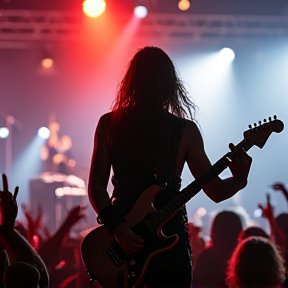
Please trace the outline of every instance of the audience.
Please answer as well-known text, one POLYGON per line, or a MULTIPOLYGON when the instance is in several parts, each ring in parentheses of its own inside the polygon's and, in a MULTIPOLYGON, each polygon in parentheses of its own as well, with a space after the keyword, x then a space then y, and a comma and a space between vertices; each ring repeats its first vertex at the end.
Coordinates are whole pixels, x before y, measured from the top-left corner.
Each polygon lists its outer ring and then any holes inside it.
MULTIPOLYGON (((7 253, 7 266, 4 272, 2 281, 5 288, 44 288, 49 287, 49 279, 46 267, 43 261, 37 252, 23 236, 14 229, 15 222, 18 212, 18 206, 16 200, 18 192, 18 188, 17 186, 13 195, 8 191, 8 182, 6 176, 2 174, 3 190, 0 190, 0 211, 1 219, 0 232, 0 236, 2 251, 4 248, 7 253)), ((1 255, 5 257, 5 253, 1 255)))
MULTIPOLYGON (((263 210, 263 215, 268 221, 270 227, 271 233, 271 239, 276 245, 279 249, 281 254, 285 261, 284 261, 286 269, 286 273, 287 273, 288 269, 288 231, 287 227, 288 213, 280 213, 276 218, 270 202, 270 196, 271 195, 267 194, 267 201, 266 205, 259 204, 259 207, 263 210)), ((283 185, 275 184, 272 186, 274 190, 281 190, 287 202, 287 191, 283 185)), ((284 288, 288 288, 288 274, 286 274, 286 279, 285 280, 282 285, 284 288)))
POLYGON ((203 251, 205 247, 205 243, 203 239, 200 237, 199 236, 200 231, 201 233, 201 228, 195 225, 191 222, 189 222, 188 225, 188 230, 190 243, 191 245, 193 261, 194 263, 196 262, 199 255, 203 251))
POLYGON ((261 228, 256 226, 251 226, 242 230, 239 236, 238 240, 239 242, 249 237, 253 236, 257 236, 262 237, 268 239, 270 238, 268 234, 261 228))
MULTIPOLYGON (((211 240, 207 243, 198 235, 202 228, 195 226, 193 222, 188 223, 189 233, 193 257, 193 288, 259 288, 288 288, 288 283, 286 275, 288 259, 288 213, 282 213, 275 217, 270 201, 270 195, 267 195, 267 201, 266 205, 258 204, 270 226, 270 235, 262 227, 252 226, 244 229, 240 215, 233 211, 219 211, 212 223, 210 235, 211 240)), ((13 195, 8 189, 7 177, 2 175, 3 190, 0 190, 0 216, 1 220, 0 229, 0 288, 91 288, 81 255, 80 248, 84 233, 80 233, 75 237, 71 237, 71 228, 86 216, 85 211, 87 207, 77 205, 68 212, 65 219, 59 228, 51 236, 42 224, 43 213, 40 208, 35 220, 32 216, 32 211, 28 210, 28 205, 21 205, 27 221, 26 225, 19 221, 15 222, 18 212, 18 206, 16 200, 18 192, 17 186, 13 195)), ((275 191, 281 191, 288 203, 288 192, 283 184, 277 183, 272 186, 275 191)), ((96 287, 102 288, 98 283, 96 287)))
POLYGON ((280 253, 274 244, 269 240, 263 237, 252 236, 245 239, 240 242, 233 253, 227 270, 227 282, 230 288, 278 288, 285 279, 285 270, 284 261, 280 253))
POLYGON ((227 287, 226 280, 226 274, 227 264, 233 251, 237 244, 239 235, 243 227, 240 216, 234 212, 230 211, 221 211, 216 216, 212 224, 211 233, 211 246, 207 247, 200 253, 194 266, 194 271, 193 288, 207 287, 211 287, 215 288, 220 287, 227 287))
POLYGON ((40 208, 35 220, 31 215, 33 214, 26 204, 22 206, 27 222, 27 229, 23 228, 23 225, 18 223, 17 229, 19 229, 23 235, 30 235, 30 243, 39 253, 46 265, 50 276, 50 288, 66 288, 70 287, 77 288, 88 287, 89 279, 85 274, 85 270, 80 253, 80 248, 81 236, 74 238, 70 237, 70 232, 73 226, 86 216, 85 211, 87 206, 76 205, 69 211, 60 227, 51 236, 42 224, 42 212, 40 208), (82 271, 80 278, 79 276, 79 271, 82 271), (44 230, 45 237, 41 234, 44 230))
POLYGON ((80 239, 74 239, 69 238, 69 233, 72 227, 79 221, 85 217, 84 211, 87 207, 82 207, 80 204, 71 210, 62 224, 57 230, 49 239, 45 240, 41 247, 39 247, 39 253, 47 266, 50 275, 52 288, 54 286, 61 285, 61 282, 66 281, 68 277, 70 280, 77 281, 76 277, 82 263, 81 259, 77 255, 80 245, 80 239))

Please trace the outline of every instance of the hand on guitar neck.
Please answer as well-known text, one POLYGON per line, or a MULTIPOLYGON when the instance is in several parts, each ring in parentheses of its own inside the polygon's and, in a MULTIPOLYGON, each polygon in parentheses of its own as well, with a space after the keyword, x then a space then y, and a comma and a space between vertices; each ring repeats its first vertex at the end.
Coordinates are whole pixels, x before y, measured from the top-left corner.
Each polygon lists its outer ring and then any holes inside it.
POLYGON ((239 189, 243 189, 247 184, 247 180, 251 165, 252 161, 252 159, 244 150, 240 145, 235 146, 235 145, 231 143, 230 142, 229 147, 232 151, 226 154, 226 158, 228 162, 227 164, 233 176, 238 183, 236 184, 239 184, 239 189))

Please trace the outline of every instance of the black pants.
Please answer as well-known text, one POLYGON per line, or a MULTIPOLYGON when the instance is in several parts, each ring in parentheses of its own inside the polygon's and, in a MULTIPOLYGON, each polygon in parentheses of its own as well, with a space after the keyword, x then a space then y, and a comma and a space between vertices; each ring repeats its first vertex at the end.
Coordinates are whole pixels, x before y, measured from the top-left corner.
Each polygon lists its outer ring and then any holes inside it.
POLYGON ((186 209, 180 209, 171 220, 164 225, 162 230, 165 236, 176 234, 179 236, 179 241, 176 247, 169 251, 155 255, 150 261, 144 280, 147 288, 165 287, 166 288, 190 288, 192 280, 192 270, 191 249, 190 242, 188 237, 186 209))

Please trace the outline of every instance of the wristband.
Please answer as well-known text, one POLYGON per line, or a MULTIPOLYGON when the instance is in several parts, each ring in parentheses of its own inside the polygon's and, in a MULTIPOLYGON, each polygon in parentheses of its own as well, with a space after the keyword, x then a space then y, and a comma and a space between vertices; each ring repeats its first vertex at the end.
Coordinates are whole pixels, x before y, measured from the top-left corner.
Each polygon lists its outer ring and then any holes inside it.
POLYGON ((110 232, 112 234, 114 234, 114 232, 119 225, 126 221, 124 217, 122 216, 117 207, 116 207, 112 205, 105 207, 99 214, 96 221, 100 224, 104 224, 110 232))

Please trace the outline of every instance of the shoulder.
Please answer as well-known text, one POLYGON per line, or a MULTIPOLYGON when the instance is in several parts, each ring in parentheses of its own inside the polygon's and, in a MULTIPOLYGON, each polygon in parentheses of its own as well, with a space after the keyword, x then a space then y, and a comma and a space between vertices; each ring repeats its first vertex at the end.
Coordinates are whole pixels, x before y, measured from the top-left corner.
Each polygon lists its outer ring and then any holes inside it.
POLYGON ((112 112, 107 112, 109 113, 106 113, 101 116, 100 117, 97 124, 97 129, 107 129, 111 122, 112 116, 112 112))
POLYGON ((200 131, 199 126, 195 121, 185 119, 185 125, 183 133, 183 138, 184 142, 190 145, 191 145, 191 142, 196 143, 199 141, 203 142, 202 141, 202 136, 200 131))
POLYGON ((110 121, 112 117, 112 112, 107 112, 109 113, 106 113, 100 116, 98 123, 104 124, 108 124, 110 121))
POLYGON ((169 116, 168 116, 170 120, 171 121, 180 125, 184 126, 185 129, 190 131, 194 129, 195 130, 199 129, 197 127, 196 121, 187 119, 186 118, 182 118, 171 113, 169 113, 169 116))
POLYGON ((97 138, 102 137, 107 134, 110 125, 111 117, 111 112, 104 114, 99 118, 95 131, 95 137, 97 138))
POLYGON ((211 247, 206 247, 198 256, 196 262, 197 272, 204 269, 206 271, 210 271, 211 269, 211 267, 213 267, 216 265, 213 248, 211 247))
POLYGON ((185 125, 185 129, 194 132, 192 131, 196 132, 199 132, 198 124, 194 121, 192 120, 184 119, 186 124, 185 125))
POLYGON ((211 258, 213 254, 214 256, 213 246, 208 247, 204 248, 200 254, 199 253, 198 259, 199 257, 202 258, 209 258, 210 260, 210 256, 211 258))

